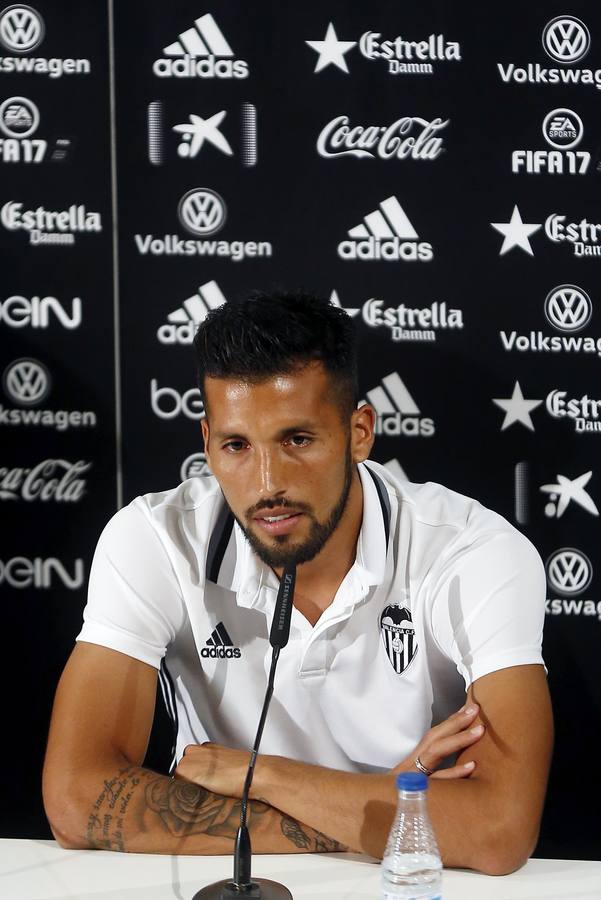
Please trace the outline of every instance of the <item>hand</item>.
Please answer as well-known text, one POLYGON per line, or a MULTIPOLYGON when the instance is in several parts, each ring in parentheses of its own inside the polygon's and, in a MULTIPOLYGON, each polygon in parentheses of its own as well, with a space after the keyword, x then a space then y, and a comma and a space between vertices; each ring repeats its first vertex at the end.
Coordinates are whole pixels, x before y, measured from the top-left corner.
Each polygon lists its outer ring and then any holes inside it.
MULTIPOLYGON (((188 745, 175 771, 176 776, 199 785, 219 795, 234 798, 241 798, 245 779, 250 759, 250 751, 235 750, 214 743, 206 742, 200 745, 188 745)), ((258 757, 255 767, 255 773, 260 761, 258 757)))
POLYGON ((442 779, 451 779, 468 777, 474 771, 476 763, 472 761, 438 771, 434 771, 444 759, 455 754, 476 743, 484 735, 485 728, 483 724, 473 725, 480 710, 477 704, 470 702, 448 718, 428 731, 409 757, 392 770, 392 774, 408 771, 418 771, 414 761, 418 757, 425 767, 433 771, 431 778, 442 779))

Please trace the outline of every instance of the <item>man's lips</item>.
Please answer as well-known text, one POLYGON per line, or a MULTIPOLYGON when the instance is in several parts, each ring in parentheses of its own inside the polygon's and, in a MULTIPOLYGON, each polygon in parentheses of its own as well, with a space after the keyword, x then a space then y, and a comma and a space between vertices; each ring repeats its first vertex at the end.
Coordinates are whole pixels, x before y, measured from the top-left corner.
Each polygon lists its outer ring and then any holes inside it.
POLYGON ((265 532, 272 535, 288 534, 295 528, 304 513, 285 507, 276 508, 264 510, 253 516, 253 521, 265 532))

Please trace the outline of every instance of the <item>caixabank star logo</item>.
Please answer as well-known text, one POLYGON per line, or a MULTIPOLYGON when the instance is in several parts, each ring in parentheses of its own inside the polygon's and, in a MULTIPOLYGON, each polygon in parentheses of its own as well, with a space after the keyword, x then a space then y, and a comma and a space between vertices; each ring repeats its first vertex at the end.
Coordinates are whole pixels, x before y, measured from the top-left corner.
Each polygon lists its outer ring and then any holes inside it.
POLYGON ((148 159, 152 165, 161 166, 176 159, 197 165, 220 156, 239 160, 244 168, 252 168, 258 164, 257 125, 257 107, 249 102, 242 102, 240 109, 219 109, 214 112, 206 112, 202 103, 202 115, 196 106, 194 111, 187 112, 187 119, 182 122, 182 116, 170 116, 170 121, 167 125, 166 102, 158 100, 149 104, 147 114, 148 136, 148 159))

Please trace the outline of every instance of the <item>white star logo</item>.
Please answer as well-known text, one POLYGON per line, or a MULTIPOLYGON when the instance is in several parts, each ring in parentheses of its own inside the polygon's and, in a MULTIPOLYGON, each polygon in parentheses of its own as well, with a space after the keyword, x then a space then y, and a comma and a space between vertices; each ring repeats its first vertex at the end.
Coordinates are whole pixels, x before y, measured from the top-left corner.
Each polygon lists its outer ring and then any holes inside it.
POLYGON ((541 228, 541 223, 523 223, 518 207, 514 206, 511 219, 509 223, 491 223, 492 227, 504 236, 504 240, 499 255, 504 255, 516 245, 532 256, 534 255, 529 239, 532 234, 541 228))
POLYGON ((560 518, 572 500, 591 514, 595 516, 599 516, 599 511, 594 501, 585 489, 592 475, 592 470, 574 479, 570 479, 563 475, 557 474, 557 483, 540 486, 540 491, 550 495, 550 501, 545 510, 545 514, 549 517, 560 518))
POLYGON ((505 411, 505 417, 500 430, 504 430, 516 422, 520 422, 530 430, 534 432, 534 426, 531 419, 530 413, 544 401, 540 400, 528 400, 524 398, 519 382, 516 381, 511 398, 503 399, 492 399, 495 404, 505 411))
POLYGON ((218 127, 226 116, 226 111, 222 111, 205 120, 200 116, 192 114, 188 117, 191 123, 179 124, 173 127, 173 131, 182 134, 182 141, 178 147, 178 154, 184 158, 194 158, 200 151, 205 141, 211 143, 226 155, 233 155, 232 149, 224 135, 220 132, 218 127))
POLYGON ((342 309, 352 318, 356 316, 360 312, 360 308, 347 308, 343 307, 336 290, 332 290, 329 300, 332 305, 342 309))
POLYGON ((318 53, 318 59, 313 73, 318 73, 327 66, 331 64, 335 65, 345 73, 349 74, 349 70, 344 55, 355 46, 357 42, 345 41, 339 41, 332 22, 330 22, 327 29, 325 39, 321 41, 306 41, 305 43, 318 53))

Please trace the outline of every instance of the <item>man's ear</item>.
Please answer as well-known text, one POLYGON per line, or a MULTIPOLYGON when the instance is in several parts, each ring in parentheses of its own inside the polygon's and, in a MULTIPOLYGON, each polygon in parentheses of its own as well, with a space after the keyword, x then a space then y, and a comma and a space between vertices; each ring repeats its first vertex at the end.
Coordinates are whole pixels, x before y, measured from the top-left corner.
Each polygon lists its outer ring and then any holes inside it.
POLYGON ((365 404, 353 411, 351 419, 351 452, 354 463, 362 462, 369 457, 375 438, 374 429, 375 431, 376 414, 374 408, 369 404, 365 404))
POLYGON ((204 450, 207 461, 210 468, 210 462, 209 455, 210 457, 209 444, 209 425, 206 416, 200 420, 201 431, 203 439, 204 445, 204 450))

